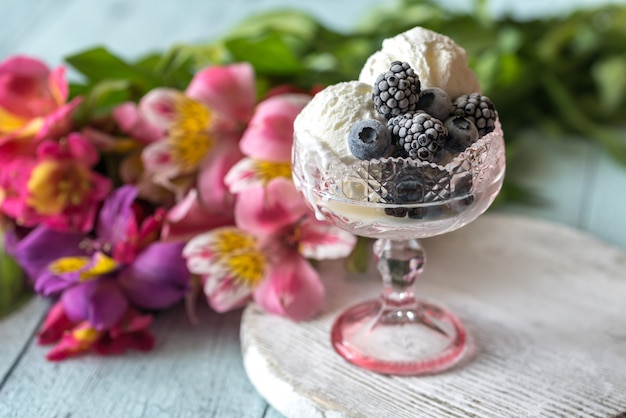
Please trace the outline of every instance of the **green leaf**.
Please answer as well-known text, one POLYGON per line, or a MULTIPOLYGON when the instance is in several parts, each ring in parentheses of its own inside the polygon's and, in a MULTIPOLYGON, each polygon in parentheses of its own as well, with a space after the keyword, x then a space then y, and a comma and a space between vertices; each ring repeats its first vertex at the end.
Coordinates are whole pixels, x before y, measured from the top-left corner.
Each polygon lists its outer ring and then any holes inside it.
POLYGON ((597 62, 592 68, 592 75, 596 84, 598 89, 600 102, 604 110, 608 112, 613 112, 619 107, 626 103, 626 54, 622 56, 612 56, 597 62))
POLYGON ((0 235, 0 318, 11 312, 27 300, 30 294, 26 285, 23 273, 19 265, 9 256, 5 252, 1 243, 2 240, 0 235))
POLYGON ((79 108, 75 117, 79 124, 87 123, 90 120, 106 115, 111 112, 113 108, 122 103, 133 99, 132 88, 132 84, 130 80, 125 80, 121 79, 115 80, 105 80, 98 81, 89 91, 84 94, 84 99, 79 108))
POLYGON ((266 35, 271 32, 294 36, 305 42, 313 43, 318 30, 321 28, 321 24, 312 17, 304 13, 297 11, 285 10, 265 13, 252 16, 242 21, 229 32, 225 39, 248 38, 253 38, 266 35))
POLYGON ((347 259, 346 262, 346 267, 348 271, 359 273, 366 271, 371 258, 370 249, 371 240, 367 238, 361 237, 357 237, 357 242, 353 251, 347 259))
POLYGON ((145 63, 141 63, 137 66, 131 65, 119 57, 102 47, 96 47, 65 58, 66 61, 79 72, 85 76, 90 84, 97 83, 104 80, 116 79, 123 80, 129 80, 141 87, 145 91, 158 86, 160 82, 159 78, 145 70, 145 63))
POLYGON ((132 66, 103 47, 97 47, 66 57, 66 61, 91 81, 96 82, 108 78, 125 78, 134 76, 135 72, 132 66))
POLYGON ((290 75, 300 71, 304 68, 293 50, 293 46, 288 42, 286 37, 278 33, 273 33, 257 38, 238 38, 226 40, 225 45, 237 61, 247 61, 253 65, 257 73, 277 75, 290 75))

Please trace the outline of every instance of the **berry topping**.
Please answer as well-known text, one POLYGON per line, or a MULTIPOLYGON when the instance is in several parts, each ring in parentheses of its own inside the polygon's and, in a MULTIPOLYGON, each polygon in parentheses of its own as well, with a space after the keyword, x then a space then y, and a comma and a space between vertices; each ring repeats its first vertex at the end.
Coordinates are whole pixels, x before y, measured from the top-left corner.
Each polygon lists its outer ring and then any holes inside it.
POLYGON ((366 160, 385 157, 392 147, 390 134, 386 126, 376 119, 366 119, 356 122, 351 128, 348 137, 348 145, 350 150, 354 156, 362 160, 366 160))
POLYGON ((452 116, 444 121, 444 126, 447 130, 448 134, 445 144, 446 149, 454 153, 460 153, 473 144, 478 138, 478 130, 472 121, 467 118, 459 116, 452 116))
POLYGON ((478 93, 472 93, 469 95, 463 95, 458 97, 453 104, 452 115, 465 117, 472 121, 478 130, 479 138, 493 131, 495 127, 495 122, 497 118, 497 113, 493 104, 489 98, 478 93))
POLYGON ((443 89, 435 87, 432 87, 421 90, 417 106, 417 110, 422 110, 434 117, 443 121, 448 117, 452 108, 452 102, 449 96, 443 89))
POLYGON ((411 158, 427 162, 438 162, 441 157, 441 153, 447 133, 446 129, 441 121, 422 111, 410 112, 391 118, 387 124, 389 130, 396 147, 402 150, 411 158))
POLYGON ((420 81, 417 75, 407 62, 393 61, 390 66, 390 70, 379 75, 374 83, 372 96, 376 110, 387 119, 406 112, 415 110, 419 99, 420 89, 420 81))

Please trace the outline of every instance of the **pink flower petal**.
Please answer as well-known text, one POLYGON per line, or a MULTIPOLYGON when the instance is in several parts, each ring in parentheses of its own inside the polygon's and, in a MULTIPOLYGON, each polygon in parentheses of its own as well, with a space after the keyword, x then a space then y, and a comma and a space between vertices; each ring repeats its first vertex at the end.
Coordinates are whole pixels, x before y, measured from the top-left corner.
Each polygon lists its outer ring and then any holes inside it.
POLYGON ((293 122, 301 110, 310 100, 310 96, 303 94, 287 94, 270 97, 258 105, 251 121, 240 142, 240 148, 245 155, 261 160, 276 162, 288 162, 291 158, 291 151, 293 140, 293 122))
POLYGON ((252 289, 235 281, 233 277, 227 274, 217 275, 203 276, 202 279, 204 282, 204 292, 211 307, 216 311, 220 313, 226 312, 243 306, 251 299, 252 289))
POLYGON ((37 334, 37 338, 38 344, 43 345, 53 343, 61 339, 63 335, 74 327, 75 323, 68 318, 61 302, 56 302, 51 308, 46 316, 44 323, 37 334))
POLYGON ((72 128, 73 123, 72 118, 73 113, 83 100, 81 97, 76 97, 71 102, 61 106, 44 117, 43 124, 34 137, 35 141, 38 141, 44 139, 57 139, 67 134, 72 128))
POLYGON ((281 262, 271 267, 268 276, 254 291, 254 300, 262 307, 269 312, 298 321, 308 319, 318 312, 322 304, 324 296, 324 288, 317 272, 310 264, 296 253, 293 252, 282 258, 281 262))
POLYGON ((166 138, 152 143, 145 147, 142 152, 141 157, 142 162, 146 171, 152 178, 154 182, 168 188, 172 188, 170 180, 181 173, 181 168, 174 158, 172 147, 168 139, 166 138))
POLYGON ((226 175, 224 179, 224 182, 231 193, 236 194, 242 192, 252 186, 258 186, 262 187, 265 185, 263 180, 257 174, 255 168, 255 161, 251 158, 243 158, 232 167, 226 175))
POLYGON ((233 166, 243 157, 235 141, 224 140, 217 144, 201 164, 197 182, 199 200, 207 210, 221 216, 226 216, 233 213, 235 200, 224 181, 226 175, 233 166))
POLYGON ((346 257, 352 252, 357 240, 356 236, 353 235, 324 221, 317 220, 314 216, 309 216, 300 224, 300 231, 299 252, 306 258, 310 258, 319 260, 328 259, 336 259, 346 257))
POLYGON ((61 105, 66 102, 69 94, 69 87, 65 75, 65 67, 58 67, 51 71, 48 77, 48 86, 53 97, 57 105, 61 105))
POLYGON ((175 102, 184 94, 177 90, 169 88, 156 88, 146 94, 140 101, 139 108, 147 123, 163 131, 167 131, 172 126, 173 120, 176 114, 176 109, 175 102))
POLYGON ((126 102, 116 107, 112 113, 115 120, 122 130, 124 132, 130 135, 134 138, 144 143, 151 143, 163 137, 164 135, 163 131, 155 126, 151 125, 139 110, 139 109, 133 102, 126 102))
POLYGON ((310 211, 296 189, 292 181, 285 178, 275 178, 267 184, 266 188, 254 186, 239 194, 235 207, 235 218, 237 226, 244 230, 254 234, 272 234, 289 225, 293 224, 310 211))
POLYGON ((217 66, 209 67, 196 73, 186 91, 186 95, 205 104, 211 109, 227 117, 235 119, 242 123, 247 123, 251 116, 254 108, 256 97, 254 70, 249 63, 239 63, 226 66, 217 66))
POLYGON ((12 114, 30 119, 35 117, 44 115, 55 109, 57 105, 48 90, 48 76, 50 72, 47 66, 40 60, 25 56, 13 56, 0 63, 0 106, 12 114))
POLYGON ((161 238, 168 241, 175 240, 187 240, 201 233, 215 229, 215 228, 230 225, 234 225, 234 217, 231 211, 223 214, 217 214, 209 210, 198 198, 198 194, 196 189, 191 189, 183 200, 178 203, 168 212, 165 224, 163 226, 161 238))
POLYGON ((224 230, 238 232, 236 228, 225 227, 212 231, 203 233, 192 238, 185 246, 182 253, 187 262, 187 268, 192 273, 205 275, 214 271, 215 267, 219 262, 223 254, 218 253, 214 248, 219 238, 219 233, 224 230))

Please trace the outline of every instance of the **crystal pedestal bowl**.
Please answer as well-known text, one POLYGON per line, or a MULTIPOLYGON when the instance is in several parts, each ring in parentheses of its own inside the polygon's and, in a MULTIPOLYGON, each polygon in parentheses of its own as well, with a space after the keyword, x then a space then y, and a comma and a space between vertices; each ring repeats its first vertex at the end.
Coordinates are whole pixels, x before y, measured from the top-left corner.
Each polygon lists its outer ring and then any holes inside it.
POLYGON ((348 308, 335 320, 331 333, 331 341, 336 351, 347 360, 359 366, 379 373, 399 375, 414 375, 440 372, 458 363, 468 351, 469 346, 466 331, 460 320, 451 312, 439 306, 414 298, 413 285, 424 269, 426 256, 419 239, 451 232, 471 222, 487 210, 499 192, 504 178, 505 160, 503 133, 498 121, 495 129, 443 165, 423 162, 407 158, 384 158, 345 164, 321 144, 296 133, 294 138, 293 157, 293 177, 296 185, 318 216, 353 234, 376 239, 373 250, 383 282, 381 297, 348 308))

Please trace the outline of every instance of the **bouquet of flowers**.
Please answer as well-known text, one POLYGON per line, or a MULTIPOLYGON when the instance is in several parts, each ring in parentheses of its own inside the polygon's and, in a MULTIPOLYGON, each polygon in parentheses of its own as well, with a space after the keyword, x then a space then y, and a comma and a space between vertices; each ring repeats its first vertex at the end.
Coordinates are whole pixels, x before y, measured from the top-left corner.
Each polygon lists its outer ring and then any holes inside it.
MULTIPOLYGON (((395 6, 372 11, 352 33, 333 32, 306 14, 284 10, 250 18, 218 41, 200 45, 181 45, 129 62, 98 46, 64 59, 84 78, 68 86, 64 68, 51 69, 34 57, 14 56, 0 62, 0 228, 4 230, 4 248, 30 278, 37 293, 57 298, 39 334, 39 342, 56 344, 48 356, 53 361, 84 352, 117 353, 129 348, 149 350, 155 342, 148 329, 153 313, 195 296, 201 288, 211 307, 222 312, 253 300, 270 312, 298 320, 312 316, 324 297, 320 277, 307 260, 353 255, 349 261, 363 268, 362 245, 355 246, 355 238, 315 219, 293 188, 289 166, 293 118, 320 86, 355 78, 366 58, 379 47, 382 39, 418 25, 450 36, 466 47, 485 94, 497 103, 500 118, 507 129, 507 166, 514 167, 526 131, 540 129, 545 133, 582 135, 603 145, 619 161, 626 164, 626 145, 621 131, 626 115, 625 7, 616 5, 576 12, 566 18, 546 18, 526 20, 495 19, 486 13, 486 1, 477 1, 474 12, 452 12, 429 0, 399 0, 395 6)), ((0 314, 21 285, 6 282, 16 267, 0 253, 0 314)), ((533 197, 511 169, 498 199, 524 202, 533 197)))
POLYGON ((62 67, 51 70, 36 58, 13 56, 0 64, 0 205, 5 227, 5 247, 27 274, 39 294, 59 298, 48 314, 39 336, 40 343, 55 343, 47 358, 54 361, 91 350, 101 353, 117 353, 129 348, 149 350, 155 342, 148 329, 154 311, 163 310, 193 295, 200 286, 210 305, 220 313, 254 300, 267 311, 299 321, 311 317, 320 307, 324 291, 320 276, 307 260, 347 257, 355 245, 356 237, 316 219, 293 185, 290 163, 294 118, 312 96, 283 87, 269 91, 257 101, 254 68, 246 62, 199 69, 184 91, 163 87, 152 88, 137 102, 124 102, 113 107, 106 129, 95 124, 76 124, 76 116, 86 101, 79 94, 68 101, 68 87, 62 67))

